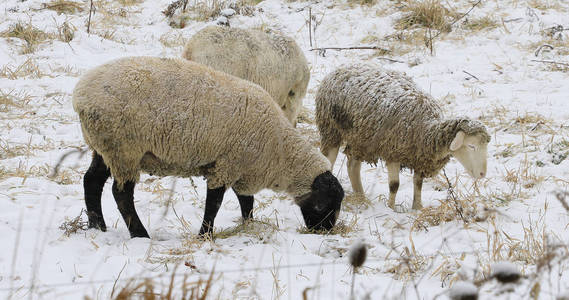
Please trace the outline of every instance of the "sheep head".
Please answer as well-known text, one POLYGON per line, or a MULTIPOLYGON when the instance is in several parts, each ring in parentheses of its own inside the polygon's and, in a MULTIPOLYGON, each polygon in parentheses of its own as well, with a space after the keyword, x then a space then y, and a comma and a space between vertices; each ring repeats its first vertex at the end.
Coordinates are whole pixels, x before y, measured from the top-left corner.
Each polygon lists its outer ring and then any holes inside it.
POLYGON ((476 134, 466 134, 463 130, 459 130, 450 145, 450 152, 463 166, 466 170, 473 178, 478 179, 482 178, 486 175, 487 167, 487 152, 488 138, 483 134, 478 133, 476 134))
POLYGON ((330 230, 335 224, 340 211, 342 201, 344 197, 344 192, 342 187, 337 179, 330 171, 326 171, 315 178, 311 186, 311 192, 298 197, 296 201, 300 207, 304 219, 307 227, 314 230, 330 230))

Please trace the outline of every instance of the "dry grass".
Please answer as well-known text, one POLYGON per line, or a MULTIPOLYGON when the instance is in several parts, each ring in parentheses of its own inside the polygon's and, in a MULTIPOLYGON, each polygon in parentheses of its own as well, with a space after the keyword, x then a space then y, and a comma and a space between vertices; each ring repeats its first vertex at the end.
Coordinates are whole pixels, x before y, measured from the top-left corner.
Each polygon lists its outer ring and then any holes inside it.
POLYGON ((402 56, 425 47, 427 42, 426 32, 422 30, 401 30, 394 34, 386 36, 381 38, 376 36, 368 36, 363 39, 361 43, 368 44, 373 44, 384 47, 388 50, 388 53, 381 51, 376 51, 376 55, 381 56, 389 54, 392 56, 402 56))
MULTIPOLYGON (((417 252, 411 239, 411 248, 405 246, 402 251, 398 253, 399 257, 393 261, 386 263, 385 272, 393 274, 395 280, 407 281, 411 280, 417 276, 422 274, 428 266, 433 257, 426 256, 422 255, 417 252)), ((392 253, 397 251, 396 249, 392 249, 388 255, 388 257, 392 253)))
POLYGON ((11 108, 22 108, 26 106, 31 101, 32 97, 28 94, 24 92, 20 92, 18 93, 13 90, 6 92, 0 89, 0 112, 7 112, 11 110, 11 108))
POLYGON ((457 199, 457 203, 452 200, 439 200, 439 206, 432 206, 423 208, 413 223, 412 230, 417 231, 425 229, 432 226, 438 226, 444 223, 451 222, 457 220, 463 222, 466 220, 467 223, 486 221, 493 210, 487 206, 490 206, 484 201, 473 201, 473 199, 467 198, 457 199), (457 208, 458 206, 460 209, 460 214, 457 208))
POLYGON ((367 209, 373 205, 372 201, 367 198, 364 194, 350 194, 346 196, 342 202, 342 209, 347 211, 354 212, 358 212, 358 211, 367 209))
POLYGON ((537 187, 545 181, 545 177, 537 173, 537 168, 533 161, 529 161, 526 156, 517 169, 509 169, 506 167, 504 167, 505 170, 504 181, 513 184, 514 186, 519 185, 526 189, 531 189, 537 187))
POLYGON ((118 0, 118 3, 123 6, 129 6, 136 5, 140 4, 144 2, 144 0, 118 0))
POLYGON ((527 3, 530 7, 541 10, 548 10, 550 9, 560 11, 566 11, 565 7, 563 5, 562 6, 560 1, 556 0, 529 0, 527 3))
POLYGON ((269 242, 274 233, 278 231, 278 226, 272 223, 271 224, 271 220, 260 218, 262 219, 255 219, 249 220, 240 224, 236 226, 225 229, 214 233, 214 239, 226 239, 231 237, 244 235, 253 237, 261 241, 265 242, 269 242))
POLYGON ((67 218, 66 216, 65 220, 59 227, 60 230, 64 231, 64 234, 68 237, 72 234, 74 234, 78 232, 87 230, 88 228, 88 222, 83 220, 82 219, 82 218, 84 211, 86 215, 86 212, 82 208, 78 216, 72 219, 67 218))
POLYGON ((176 15, 170 18, 169 26, 176 29, 181 29, 185 28, 188 22, 192 20, 191 16, 186 13, 183 13, 179 15, 176 15))
MULTIPOLYGON (((201 300, 210 299, 209 294, 213 284, 215 282, 214 277, 215 271, 212 270, 207 280, 199 279, 196 281, 188 281, 188 275, 184 274, 181 280, 176 280, 175 268, 166 286, 161 282, 157 282, 157 279, 149 277, 141 279, 129 279, 126 283, 120 290, 116 290, 114 285, 111 294, 111 298, 118 300, 136 299, 153 300, 157 299, 164 300, 178 299, 201 300)), ((86 299, 92 299, 88 297, 86 299)), ((97 299, 100 297, 94 297, 97 299)))
POLYGON ((75 31, 78 29, 76 27, 65 21, 60 25, 59 26, 56 22, 56 26, 58 31, 58 39, 63 42, 68 43, 72 41, 75 35, 75 31))
POLYGON ((466 19, 463 25, 464 28, 471 31, 475 31, 490 30, 498 27, 498 22, 493 18, 489 16, 483 16, 485 17, 466 19))
POLYGON ((557 250, 561 249, 565 252, 569 250, 562 240, 552 232, 548 231, 543 220, 543 216, 548 208, 546 203, 544 209, 540 213, 539 221, 528 224, 522 224, 523 234, 523 238, 519 239, 512 236, 499 228, 492 220, 491 227, 486 231, 487 241, 486 257, 490 262, 495 261, 505 261, 520 262, 527 266, 536 266, 537 271, 542 268, 556 256, 562 254, 557 250))
POLYGON ((408 1, 408 5, 404 9, 405 12, 401 18, 396 21, 395 28, 398 29, 411 29, 419 27, 433 29, 444 32, 451 32, 451 19, 457 16, 457 14, 443 6, 440 0, 426 0, 420 1, 416 0, 408 1))
POLYGON ((0 34, 1 37, 14 38, 22 39, 25 43, 21 51, 22 54, 26 54, 33 53, 42 42, 49 39, 54 39, 53 35, 45 32, 32 25, 31 20, 29 23, 19 22, 11 25, 9 29, 1 33, 0 34))
POLYGON ((55 11, 59 14, 73 14, 78 12, 82 12, 84 10, 83 3, 76 2, 72 1, 62 0, 55 0, 48 3, 44 3, 42 4, 44 9, 54 10, 55 11))
POLYGON ((262 1, 254 0, 239 0, 235 1, 219 0, 197 0, 196 2, 190 5, 190 2, 187 9, 192 13, 191 16, 192 19, 198 21, 209 21, 215 18, 220 15, 221 10, 228 8, 234 9, 237 14, 247 16, 252 16, 256 10, 255 5, 262 1))
POLYGON ((330 230, 320 230, 308 229, 307 227, 303 226, 297 229, 297 232, 301 234, 307 234, 330 235, 339 235, 342 237, 352 237, 353 233, 359 231, 358 222, 358 218, 357 214, 353 214, 351 220, 347 221, 343 220, 338 220, 334 227, 330 230))
MULTIPOLYGON (((44 164, 32 165, 29 168, 25 162, 21 162, 15 169, 11 169, 3 167, 0 167, 0 180, 12 177, 22 178, 22 185, 29 178, 36 178, 41 177, 62 185, 77 184, 81 182, 82 175, 79 171, 69 169, 61 170, 54 176, 50 176, 52 173, 52 169, 50 165, 46 163, 44 164)), ((34 149, 42 149, 37 146, 31 146, 26 149, 25 155, 29 157, 34 149)))
POLYGON ((13 80, 26 77, 33 78, 40 78, 47 75, 40 70, 39 66, 32 58, 28 58, 25 62, 18 66, 6 65, 0 68, 0 76, 8 79, 13 80))
POLYGON ((378 0, 347 0, 347 3, 351 5, 359 5, 368 6, 372 6, 378 3, 378 0))

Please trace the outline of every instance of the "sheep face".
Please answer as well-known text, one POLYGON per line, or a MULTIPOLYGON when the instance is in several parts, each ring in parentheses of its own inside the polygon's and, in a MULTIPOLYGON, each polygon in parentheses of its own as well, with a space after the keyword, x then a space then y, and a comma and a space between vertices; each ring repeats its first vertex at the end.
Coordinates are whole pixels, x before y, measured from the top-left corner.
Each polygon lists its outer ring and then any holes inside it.
POLYGON ((300 208, 307 227, 314 230, 330 230, 335 224, 340 211, 342 201, 344 197, 344 191, 336 177, 335 178, 329 170, 316 177, 311 186, 311 192, 297 198, 297 202, 300 208))
POLYGON ((487 167, 487 143, 483 137, 479 135, 466 135, 463 131, 459 131, 450 146, 451 153, 463 166, 472 177, 476 179, 480 179, 486 175, 487 167))

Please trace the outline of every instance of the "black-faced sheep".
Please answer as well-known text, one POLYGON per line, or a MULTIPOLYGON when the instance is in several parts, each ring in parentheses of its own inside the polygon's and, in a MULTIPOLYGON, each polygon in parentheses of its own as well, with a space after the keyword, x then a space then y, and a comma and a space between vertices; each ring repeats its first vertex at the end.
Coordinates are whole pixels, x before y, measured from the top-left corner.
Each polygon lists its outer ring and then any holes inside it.
POLYGON ((73 108, 79 115, 84 139, 94 152, 92 163, 84 177, 85 198, 90 226, 106 231, 106 227, 101 210, 101 193, 105 182, 111 174, 114 178, 112 192, 132 237, 149 237, 135 210, 133 199, 133 191, 141 171, 162 176, 204 176, 207 181, 206 207, 200 234, 212 233, 215 217, 221 204, 225 190, 230 187, 237 193, 243 218, 252 218, 253 195, 263 188, 286 192, 294 197, 300 208, 307 226, 314 229, 331 229, 336 222, 344 192, 337 179, 331 174, 329 161, 294 129, 267 92, 255 84, 187 60, 144 57, 130 57, 116 60, 90 70, 78 82, 73 93, 73 108))
POLYGON ((395 205, 395 198, 399 185, 399 173, 401 166, 414 170, 414 181, 413 209, 421 209, 421 191, 423 178, 436 175, 446 164, 452 155, 457 158, 471 176, 478 178, 485 176, 486 170, 487 145, 491 139, 485 128, 480 122, 465 118, 444 119, 440 107, 432 97, 419 89, 410 78, 401 73, 371 66, 357 64, 340 68, 325 77, 320 86, 316 98, 316 121, 321 137, 321 149, 334 166, 340 145, 345 142, 346 146, 344 152, 348 158, 348 173, 354 193, 364 193, 360 176, 361 162, 376 163, 380 158, 386 162, 390 194, 388 205, 393 209, 395 205))
POLYGON ((295 126, 310 77, 310 73, 305 56, 302 51, 293 39, 276 33, 266 33, 262 31, 253 29, 243 29, 221 26, 209 26, 196 33, 187 44, 182 56, 187 59, 209 66, 217 70, 257 83, 267 91, 281 108, 289 121, 295 126))

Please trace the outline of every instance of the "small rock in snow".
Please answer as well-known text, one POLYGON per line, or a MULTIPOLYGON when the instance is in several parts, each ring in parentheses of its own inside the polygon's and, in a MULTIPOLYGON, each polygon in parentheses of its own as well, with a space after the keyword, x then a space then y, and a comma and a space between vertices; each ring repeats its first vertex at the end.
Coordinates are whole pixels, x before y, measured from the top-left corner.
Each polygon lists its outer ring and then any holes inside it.
POLYGON ((449 298, 452 300, 474 300, 478 299, 478 288, 473 284, 469 282, 463 281, 458 281, 452 285, 449 291, 449 298))
POLYGON ((518 281, 521 275, 517 267, 513 263, 506 261, 497 262, 492 264, 491 268, 492 272, 492 277, 496 278, 499 281, 503 283, 509 283, 518 281))

